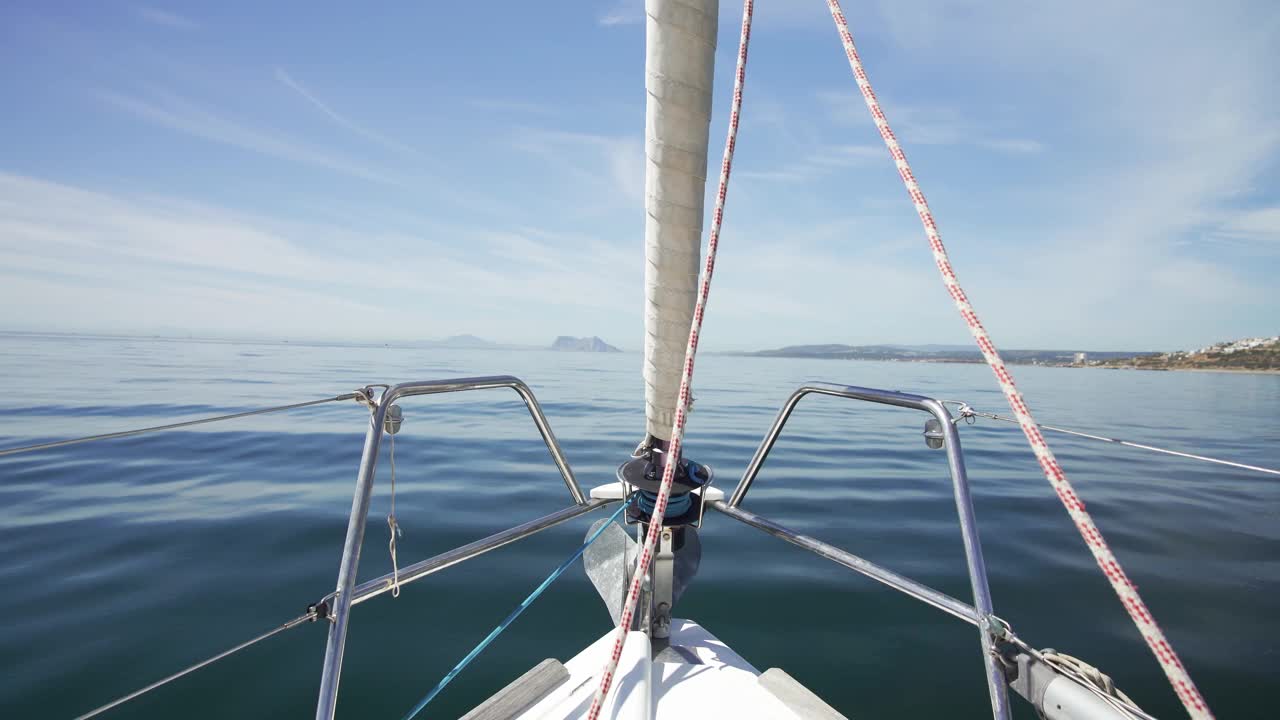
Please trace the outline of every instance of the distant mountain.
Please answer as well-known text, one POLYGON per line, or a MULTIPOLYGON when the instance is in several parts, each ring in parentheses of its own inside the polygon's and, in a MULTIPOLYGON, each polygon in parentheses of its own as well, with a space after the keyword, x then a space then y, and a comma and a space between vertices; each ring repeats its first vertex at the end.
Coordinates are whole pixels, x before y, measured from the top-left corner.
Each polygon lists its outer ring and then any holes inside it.
POLYGON ((788 346, 776 349, 759 351, 749 354, 768 357, 798 357, 844 359, 874 359, 896 357, 917 352, 893 346, 880 345, 853 346, 841 344, 818 344, 814 345, 804 345, 788 346))
POLYGON ((499 344, 468 334, 463 334, 450 337, 436 343, 440 346, 459 348, 496 348, 499 344))
MULTIPOLYGON (((853 360, 877 360, 955 363, 983 363, 982 354, 975 348, 968 346, 944 345, 871 345, 855 346, 839 344, 821 344, 792 346, 746 354, 764 357, 790 357, 853 360)), ((1051 365, 1079 365, 1090 360, 1105 360, 1113 358, 1130 357, 1142 354, 1133 352, 1091 352, 1083 353, 1073 350, 1006 350, 1001 353, 1005 360, 1012 363, 1051 365)))
POLYGON ((963 351, 969 351, 975 349, 972 344, 953 345, 945 344, 924 344, 922 345, 896 345, 888 346, 908 350, 930 352, 963 351))
POLYGON ((593 352, 602 353, 621 352, 619 349, 606 343, 600 337, 581 338, 569 336, 558 336, 549 349, 556 351, 579 352, 593 352))

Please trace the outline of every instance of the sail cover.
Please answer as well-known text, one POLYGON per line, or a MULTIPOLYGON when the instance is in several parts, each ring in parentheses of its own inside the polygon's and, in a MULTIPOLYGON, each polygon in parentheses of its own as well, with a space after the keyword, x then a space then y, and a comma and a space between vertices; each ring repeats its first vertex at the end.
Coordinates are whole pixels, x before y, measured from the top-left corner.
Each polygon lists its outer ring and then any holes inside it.
POLYGON ((670 440, 685 353, 696 299, 701 242, 719 0, 646 0, 646 104, 645 351, 646 415, 648 435, 661 440, 670 440))

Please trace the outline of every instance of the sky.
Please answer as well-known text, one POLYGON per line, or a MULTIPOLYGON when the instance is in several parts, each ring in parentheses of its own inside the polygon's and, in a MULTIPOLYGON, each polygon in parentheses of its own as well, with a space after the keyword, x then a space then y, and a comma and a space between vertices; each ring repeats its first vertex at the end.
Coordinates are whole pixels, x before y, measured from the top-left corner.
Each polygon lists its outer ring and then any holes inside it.
MULTIPOLYGON (((644 2, 327 3, 7 1, 0 6, 0 330, 395 342, 470 333, 499 342, 545 344, 558 335, 597 335, 627 350, 643 345, 644 2)), ((997 344, 1008 348, 1176 349, 1280 331, 1280 5, 1274 2, 885 0, 846 3, 846 14, 873 84, 928 197, 959 277, 997 344)), ((803 343, 966 343, 969 335, 937 276, 923 231, 858 93, 825 5, 821 0, 760 0, 757 9, 733 176, 702 346, 710 350, 756 349, 803 343)), ((741 5, 722 0, 711 155, 717 163, 726 127, 741 5)))

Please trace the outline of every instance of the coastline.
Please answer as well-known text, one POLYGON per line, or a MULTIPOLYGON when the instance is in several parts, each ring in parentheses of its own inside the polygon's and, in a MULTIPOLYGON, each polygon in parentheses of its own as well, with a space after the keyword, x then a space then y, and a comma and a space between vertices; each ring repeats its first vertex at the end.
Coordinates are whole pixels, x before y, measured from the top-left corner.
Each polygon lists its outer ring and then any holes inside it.
MULTIPOLYGON (((1199 372, 1241 374, 1280 375, 1280 368, 1256 369, 1252 368, 1208 367, 1149 367, 1130 365, 1082 365, 1023 362, 1005 359, 1008 365, 1020 367, 1035 367, 1086 370, 1138 370, 1162 372, 1199 372)), ((722 354, 746 357, 769 358, 812 359, 839 361, 888 362, 932 364, 986 365, 982 359, 939 358, 855 358, 825 357, 814 355, 761 355, 754 353, 731 352, 722 354)))
POLYGON ((1280 375, 1280 369, 1219 368, 1177 367, 1166 367, 1162 368, 1129 366, 1098 366, 1093 369, 1122 370, 1145 370, 1179 372, 1197 372, 1239 374, 1280 375))

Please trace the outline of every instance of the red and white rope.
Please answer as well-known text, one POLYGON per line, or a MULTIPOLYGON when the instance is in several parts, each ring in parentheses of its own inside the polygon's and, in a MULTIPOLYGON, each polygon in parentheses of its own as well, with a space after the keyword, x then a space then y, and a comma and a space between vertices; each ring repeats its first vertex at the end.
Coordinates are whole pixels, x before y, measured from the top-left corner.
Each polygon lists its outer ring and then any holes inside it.
POLYGON ((838 0, 827 0, 857 84, 912 200, 928 237, 933 256, 947 289, 997 380, 1043 471, 1127 611, 1164 670, 1181 702, 1192 718, 1207 719, 1213 715, 1178 657, 1106 543, 1043 437, 1012 377, 958 281, 943 244, 933 216, 903 152, 880 106, 863 67, 838 0))
POLYGON ((617 629, 612 652, 604 668, 588 714, 588 720, 597 720, 612 683, 634 615, 642 583, 649 566, 665 514, 680 453, 689 403, 690 389, 699 337, 713 274, 738 128, 754 4, 753 0, 744 0, 740 40, 729 124, 720 172, 717 196, 709 234, 707 253, 688 340, 669 448, 659 491, 642 550, 637 562, 617 629))

